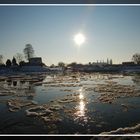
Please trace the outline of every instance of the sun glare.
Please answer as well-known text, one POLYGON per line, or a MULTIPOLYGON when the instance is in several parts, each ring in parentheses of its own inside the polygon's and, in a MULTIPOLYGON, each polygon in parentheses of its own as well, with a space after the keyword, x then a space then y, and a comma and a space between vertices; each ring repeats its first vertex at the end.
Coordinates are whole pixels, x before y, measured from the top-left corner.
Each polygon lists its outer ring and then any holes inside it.
POLYGON ((74 38, 75 43, 79 46, 83 44, 85 41, 85 36, 81 33, 79 33, 75 35, 74 38))

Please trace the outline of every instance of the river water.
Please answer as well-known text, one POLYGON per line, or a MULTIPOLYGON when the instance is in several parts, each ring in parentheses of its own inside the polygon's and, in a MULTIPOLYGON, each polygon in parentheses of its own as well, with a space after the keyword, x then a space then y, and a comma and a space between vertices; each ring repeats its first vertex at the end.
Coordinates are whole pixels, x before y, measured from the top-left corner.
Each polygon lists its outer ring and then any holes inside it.
MULTIPOLYGON (((109 132, 115 130, 119 128, 132 127, 140 123, 140 75, 136 74, 131 75, 113 74, 107 74, 95 73, 91 74, 83 73, 76 73, 72 74, 51 74, 29 75, 21 74, 23 75, 5 76, 0 76, 0 133, 3 134, 100 134, 104 132, 109 132), (28 115, 26 111, 39 106, 47 107, 52 111, 50 114, 40 115, 28 115), (35 104, 27 106, 20 106, 21 101, 33 102, 35 104), (17 107, 19 104, 20 108, 13 110, 11 103, 17 107), (13 103, 12 100, 15 99, 18 103, 13 103), (104 100, 101 100, 100 96, 103 96, 104 100), (101 86, 105 86, 103 91, 101 86), (115 88, 115 94, 113 89, 113 88, 115 88), (43 118, 46 117, 47 121, 43 118), (55 107, 52 110, 51 107, 55 107), (110 94, 112 95, 110 99, 110 94), (132 90, 132 92, 128 91, 132 90)), ((41 110, 36 109, 32 109, 36 112, 41 110)), ((140 133, 139 131, 132 133, 140 133)))

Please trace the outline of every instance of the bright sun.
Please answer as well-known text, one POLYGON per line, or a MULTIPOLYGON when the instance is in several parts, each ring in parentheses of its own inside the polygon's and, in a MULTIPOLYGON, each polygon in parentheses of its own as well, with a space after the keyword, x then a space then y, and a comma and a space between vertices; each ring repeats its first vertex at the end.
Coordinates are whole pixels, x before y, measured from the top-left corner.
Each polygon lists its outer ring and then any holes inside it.
POLYGON ((85 42, 85 36, 81 33, 79 33, 75 35, 74 38, 75 43, 80 46, 81 45, 85 42))

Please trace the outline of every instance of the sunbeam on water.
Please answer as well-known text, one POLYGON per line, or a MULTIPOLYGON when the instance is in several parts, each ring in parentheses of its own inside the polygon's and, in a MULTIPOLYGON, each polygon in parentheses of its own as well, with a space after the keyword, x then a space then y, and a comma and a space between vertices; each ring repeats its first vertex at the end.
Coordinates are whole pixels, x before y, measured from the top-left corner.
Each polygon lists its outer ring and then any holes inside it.
POLYGON ((79 103, 79 107, 78 116, 83 117, 81 116, 85 116, 85 105, 84 101, 81 100, 79 103))
POLYGON ((79 98, 79 99, 83 100, 81 99, 84 99, 84 96, 80 93, 79 98))
POLYGON ((79 92, 79 103, 76 107, 76 111, 77 110, 75 114, 76 118, 75 116, 75 120, 79 120, 83 122, 87 122, 87 118, 85 113, 86 109, 86 102, 84 100, 84 94, 83 87, 82 87, 78 90, 79 92))
POLYGON ((140 112, 139 105, 140 107, 140 101, 139 99, 140 95, 139 91, 140 87, 140 75, 138 74, 131 75, 113 74, 102 74, 98 73, 84 74, 80 73, 76 74, 72 73, 71 75, 27 75, 22 75, 0 76, 0 108, 1 112, 0 119, 0 132, 4 134, 8 133, 37 134, 35 133, 44 134, 69 134, 101 134, 105 132, 109 132, 106 134, 112 134, 112 132, 122 134, 126 134, 130 132, 135 133, 139 132, 140 112), (77 78, 80 79, 77 84, 77 78), (70 78, 73 76, 75 78, 70 78))

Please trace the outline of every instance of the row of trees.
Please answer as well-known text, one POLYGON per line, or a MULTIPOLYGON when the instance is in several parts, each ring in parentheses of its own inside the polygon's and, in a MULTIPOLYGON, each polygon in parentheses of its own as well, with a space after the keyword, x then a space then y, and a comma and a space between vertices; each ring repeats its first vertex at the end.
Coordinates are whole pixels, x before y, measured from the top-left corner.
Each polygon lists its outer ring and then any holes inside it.
POLYGON ((9 59, 7 59, 6 64, 7 67, 13 66, 17 66, 18 65, 16 61, 15 57, 13 57, 12 61, 9 59))
MULTIPOLYGON (((59 62, 57 65, 57 66, 62 67, 73 67, 77 65, 77 63, 75 62, 69 63, 71 64, 66 64, 63 62, 59 62)), ((53 64, 49 67, 53 67, 52 68, 56 66, 53 64)))
MULTIPOLYGON (((133 60, 135 64, 140 64, 140 54, 138 53, 137 53, 132 56, 132 60, 133 60)), ((73 62, 67 65, 63 62, 59 62, 58 65, 58 66, 63 67, 68 66, 73 67, 77 65, 77 63, 75 62, 73 62)), ((107 62, 105 63, 112 65, 113 63, 112 59, 109 60, 107 57, 107 62)), ((54 63, 53 65, 52 63, 51 67, 55 67, 54 63)), ((90 65, 93 63, 89 62, 89 66, 90 65)), ((99 62, 97 61, 97 63, 101 63, 99 62)))
MULTIPOLYGON (((7 59, 6 64, 8 66, 15 65, 19 65, 17 64, 22 65, 24 62, 24 56, 25 58, 28 62, 30 58, 34 57, 34 50, 31 44, 26 44, 24 49, 23 50, 24 55, 21 53, 15 53, 17 54, 13 57, 12 61, 9 59, 7 59)), ((133 60, 135 64, 140 64, 140 53, 136 53, 132 56, 132 60, 133 60)), ((0 65, 4 64, 3 63, 3 55, 0 55, 0 65)), ((59 61, 58 66, 63 67, 65 66, 65 63, 61 62, 60 63, 59 61)), ((112 64, 112 59, 108 60, 110 59, 107 59, 107 64, 112 64)), ((75 62, 73 63, 71 64, 74 65, 75 65, 76 62, 75 62)), ((53 65, 52 66, 53 68, 53 65)))
MULTIPOLYGON (((132 56, 132 60, 133 60, 135 64, 140 64, 140 53, 136 53, 132 56)), ((58 66, 62 67, 66 66, 66 64, 62 62, 60 62, 59 61, 58 66)), ((107 64, 111 64, 112 66, 113 62, 111 58, 110 61, 107 57, 107 64)), ((70 64, 67 65, 70 66, 74 66, 78 63, 74 62, 70 64)), ((91 63, 92 62, 89 62, 89 66, 91 63)), ((98 64, 98 61, 97 62, 98 64)), ((52 64, 52 66, 53 66, 53 65, 52 64)))
MULTIPOLYGON (((17 64, 21 65, 23 62, 24 64, 24 57, 25 55, 25 58, 28 62, 30 58, 34 57, 34 50, 31 44, 26 44, 24 50, 23 49, 24 56, 22 53, 16 53, 15 57, 14 55, 12 61, 9 59, 7 59, 6 64, 6 66, 19 65, 17 64)), ((3 62, 3 55, 0 55, 0 63, 2 66, 3 62)))

